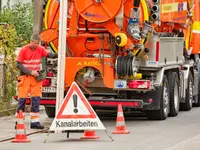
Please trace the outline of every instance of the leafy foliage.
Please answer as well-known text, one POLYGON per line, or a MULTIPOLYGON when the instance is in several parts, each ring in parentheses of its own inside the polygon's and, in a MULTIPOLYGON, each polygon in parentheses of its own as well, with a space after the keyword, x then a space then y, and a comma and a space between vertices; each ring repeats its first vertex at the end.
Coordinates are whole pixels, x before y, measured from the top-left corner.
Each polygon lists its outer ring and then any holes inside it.
MULTIPOLYGON (((16 93, 16 84, 17 80, 18 70, 16 67, 16 47, 21 47, 28 43, 30 39, 31 33, 32 35, 33 21, 33 4, 31 3, 18 3, 11 6, 10 4, 10 0, 7 0, 7 5, 1 10, 0 15, 0 56, 5 55, 4 59, 5 65, 4 64, 5 74, 5 86, 4 97, 0 97, 0 107, 6 106, 7 104, 12 98, 16 93), (1 24, 4 23, 4 25, 1 24)), ((2 66, 0 63, 0 69, 2 69, 3 64, 2 66)), ((1 71, 0 74, 1 76, 1 71)))
POLYGON ((17 32, 17 38, 15 43, 17 47, 19 47, 23 46, 28 43, 32 33, 33 23, 33 11, 34 11, 32 3, 19 3, 19 2, 11 6, 10 5, 10 0, 7 0, 7 4, 2 10, 2 12, 0 12, 0 22, 6 23, 14 25, 15 28, 17 32))
MULTIPOLYGON (((14 26, 6 24, 4 25, 0 25, 0 56, 4 56, 4 57, 3 61, 5 62, 5 66, 3 66, 1 63, 1 67, 4 67, 5 71, 5 90, 4 97, 0 97, 5 101, 9 101, 15 93, 16 82, 17 70, 15 66, 15 62, 16 56, 15 52, 16 48, 15 44, 14 44, 17 37, 17 34, 15 29, 14 26)), ((0 70, 3 71, 3 68, 0 70)), ((3 73, 1 72, 1 76, 3 73)))

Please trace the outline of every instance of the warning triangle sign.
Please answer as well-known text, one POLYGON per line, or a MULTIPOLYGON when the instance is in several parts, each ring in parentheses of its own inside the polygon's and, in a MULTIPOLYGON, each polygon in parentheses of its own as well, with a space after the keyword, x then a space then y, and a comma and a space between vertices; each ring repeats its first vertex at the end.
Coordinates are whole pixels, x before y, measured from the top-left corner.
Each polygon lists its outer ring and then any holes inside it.
POLYGON ((50 130, 97 130, 105 130, 105 128, 88 101, 76 83, 77 82, 73 82, 59 109, 57 114, 52 123, 50 130))

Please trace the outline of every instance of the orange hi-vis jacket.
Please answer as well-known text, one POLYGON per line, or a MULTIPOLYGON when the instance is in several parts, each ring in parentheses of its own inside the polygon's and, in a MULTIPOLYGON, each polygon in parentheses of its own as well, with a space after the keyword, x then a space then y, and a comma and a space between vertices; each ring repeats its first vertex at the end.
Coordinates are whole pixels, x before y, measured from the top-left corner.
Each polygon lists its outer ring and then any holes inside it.
POLYGON ((43 56, 46 57, 48 53, 48 51, 44 48, 40 46, 38 46, 35 50, 31 50, 31 47, 30 49, 29 45, 27 45, 25 46, 21 49, 19 54, 17 58, 17 61, 22 63, 25 67, 32 71, 34 70, 36 71, 40 70, 41 64, 41 60, 43 56))

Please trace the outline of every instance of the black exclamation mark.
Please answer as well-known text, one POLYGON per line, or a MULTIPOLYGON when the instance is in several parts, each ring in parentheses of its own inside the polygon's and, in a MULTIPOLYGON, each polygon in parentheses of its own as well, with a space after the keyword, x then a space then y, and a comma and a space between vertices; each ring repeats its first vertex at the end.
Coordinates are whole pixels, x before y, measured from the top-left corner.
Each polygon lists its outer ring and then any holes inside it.
POLYGON ((77 95, 75 93, 73 96, 74 108, 74 113, 78 113, 77 104, 77 95))

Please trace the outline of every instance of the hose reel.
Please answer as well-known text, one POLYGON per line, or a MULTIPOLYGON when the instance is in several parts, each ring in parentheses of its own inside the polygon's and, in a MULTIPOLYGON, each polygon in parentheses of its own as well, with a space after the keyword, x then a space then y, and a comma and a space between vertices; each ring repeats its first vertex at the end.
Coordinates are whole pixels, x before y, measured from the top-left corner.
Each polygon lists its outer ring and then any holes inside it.
POLYGON ((75 0, 75 6, 78 12, 85 20, 95 23, 102 23, 110 20, 116 16, 120 11, 122 7, 123 1, 124 0, 113 0, 115 1, 109 0, 75 0))
POLYGON ((136 64, 136 60, 135 62, 136 57, 132 55, 128 55, 130 56, 120 56, 117 58, 116 67, 116 72, 119 77, 134 76, 135 76, 138 70, 138 68, 136 64))

